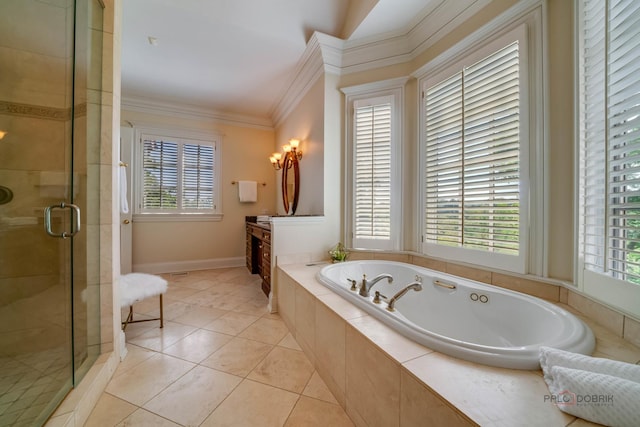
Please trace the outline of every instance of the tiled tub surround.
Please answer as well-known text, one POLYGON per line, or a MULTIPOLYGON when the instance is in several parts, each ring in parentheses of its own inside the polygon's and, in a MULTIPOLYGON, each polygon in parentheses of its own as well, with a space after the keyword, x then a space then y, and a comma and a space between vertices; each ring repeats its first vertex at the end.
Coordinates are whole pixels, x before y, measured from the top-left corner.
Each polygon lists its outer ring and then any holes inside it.
MULTIPOLYGON (((325 287, 316 280, 316 275, 323 265, 279 265, 276 271, 278 287, 278 299, 280 315, 329 388, 357 426, 475 425, 518 425, 529 424, 558 426, 591 424, 560 411, 544 397, 550 394, 540 372, 496 368, 468 362, 438 353, 407 339, 325 287)), ((575 314, 588 324, 596 336, 597 345, 594 356, 605 357, 632 363, 640 363, 640 349, 609 330, 608 326, 597 323, 566 304, 559 302, 560 306, 575 314)), ((549 293, 548 301, 560 300, 560 287, 549 285, 541 291, 549 293)), ((527 285, 536 288, 533 283, 527 285)))
POLYGON ((327 287, 406 337, 433 350, 469 361, 497 367, 532 370, 539 369, 539 349, 541 345, 584 354, 591 354, 595 347, 595 338, 587 326, 576 317, 552 303, 517 292, 488 285, 411 264, 379 260, 362 260, 328 265, 319 271, 318 280, 327 287), (377 302, 373 296, 364 297, 352 290, 363 277, 376 284, 375 277, 382 278, 382 284, 376 286, 375 295, 387 295, 377 302), (412 288, 419 292, 406 295, 412 288), (394 295, 405 295, 400 301, 394 295), (388 310, 394 304, 393 311, 388 310))

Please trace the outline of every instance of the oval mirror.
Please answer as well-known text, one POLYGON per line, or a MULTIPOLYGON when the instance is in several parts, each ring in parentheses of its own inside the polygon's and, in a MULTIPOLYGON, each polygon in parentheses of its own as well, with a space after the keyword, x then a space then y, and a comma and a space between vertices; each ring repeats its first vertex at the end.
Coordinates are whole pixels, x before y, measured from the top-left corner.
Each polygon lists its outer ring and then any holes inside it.
POLYGON ((285 213, 290 215, 294 215, 297 208, 299 195, 299 183, 300 179, 299 166, 299 162, 296 157, 287 155, 285 158, 282 169, 282 191, 283 205, 285 213))

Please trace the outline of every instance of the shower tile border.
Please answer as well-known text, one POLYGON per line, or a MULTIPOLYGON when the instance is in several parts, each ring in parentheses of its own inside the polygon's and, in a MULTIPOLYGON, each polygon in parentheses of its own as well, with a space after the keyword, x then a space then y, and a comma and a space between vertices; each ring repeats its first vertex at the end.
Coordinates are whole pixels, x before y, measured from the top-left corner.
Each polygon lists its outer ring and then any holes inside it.
MULTIPOLYGON (((38 118, 42 119, 60 121, 68 121, 71 117, 71 108, 62 108, 50 107, 28 104, 19 103, 4 101, 0 100, 0 114, 21 117, 38 118)), ((82 117, 87 115, 87 103, 82 103, 75 106, 74 115, 76 117, 82 117)))

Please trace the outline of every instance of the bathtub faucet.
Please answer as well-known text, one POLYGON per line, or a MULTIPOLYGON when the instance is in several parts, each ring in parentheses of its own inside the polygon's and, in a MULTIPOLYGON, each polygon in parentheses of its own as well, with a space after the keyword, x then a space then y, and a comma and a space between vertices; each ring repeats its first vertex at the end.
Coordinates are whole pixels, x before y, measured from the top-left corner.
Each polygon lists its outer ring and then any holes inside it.
POLYGON ((369 297, 370 293, 369 292, 372 287, 379 281, 386 278, 389 284, 393 282, 393 277, 389 274, 380 274, 370 281, 366 280, 366 275, 363 275, 362 282, 359 291, 359 295, 365 297, 369 297))
POLYGON ((395 311, 395 304, 397 300, 404 296, 408 291, 412 289, 415 291, 422 291, 422 285, 419 281, 415 281, 406 286, 405 288, 400 291, 390 299, 387 308, 388 311, 395 311))

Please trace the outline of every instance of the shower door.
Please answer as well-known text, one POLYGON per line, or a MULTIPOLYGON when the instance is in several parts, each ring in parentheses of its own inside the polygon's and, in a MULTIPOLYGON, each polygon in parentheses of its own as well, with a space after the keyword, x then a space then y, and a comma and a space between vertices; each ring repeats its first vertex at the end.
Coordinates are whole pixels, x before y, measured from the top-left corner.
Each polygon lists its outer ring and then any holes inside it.
POLYGON ((94 0, 0 0, 0 426, 41 426, 96 359, 100 349, 99 266, 99 141, 102 22, 102 7, 94 0))

